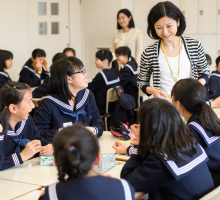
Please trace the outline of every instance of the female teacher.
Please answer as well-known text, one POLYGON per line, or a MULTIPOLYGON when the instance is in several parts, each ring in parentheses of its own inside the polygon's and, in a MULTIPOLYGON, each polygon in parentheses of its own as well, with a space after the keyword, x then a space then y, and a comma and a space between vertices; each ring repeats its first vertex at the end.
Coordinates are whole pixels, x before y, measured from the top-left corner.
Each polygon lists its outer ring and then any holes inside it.
POLYGON ((134 57, 139 66, 140 64, 140 59, 143 47, 143 39, 142 34, 140 30, 135 28, 135 26, 131 12, 127 9, 120 9, 117 15, 117 29, 114 33, 113 43, 112 52, 116 52, 115 51, 118 47, 125 46, 129 47, 131 49, 132 57, 134 57))
POLYGON ((191 38, 182 36, 186 26, 185 18, 179 9, 172 2, 167 1, 165 2, 160 2, 151 9, 148 16, 148 25, 147 32, 150 37, 157 40, 156 42, 145 49, 141 57, 140 72, 138 78, 138 86, 144 93, 158 97, 168 98, 171 93, 173 85, 179 80, 185 78, 192 78, 196 79, 204 85, 208 82, 209 76, 209 71, 204 50, 201 43, 191 38), (150 78, 153 73, 153 87, 150 86, 150 78))

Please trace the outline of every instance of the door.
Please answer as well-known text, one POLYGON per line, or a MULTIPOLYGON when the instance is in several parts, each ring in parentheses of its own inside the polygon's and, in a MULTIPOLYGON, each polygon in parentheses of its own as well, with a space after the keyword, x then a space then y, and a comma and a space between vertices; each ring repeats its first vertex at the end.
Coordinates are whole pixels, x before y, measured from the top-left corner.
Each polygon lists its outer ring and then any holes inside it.
POLYGON ((32 0, 28 2, 28 7, 29 15, 28 21, 29 27, 28 25, 29 33, 29 47, 30 57, 32 51, 36 48, 40 48, 45 50, 47 55, 47 61, 50 66, 52 58, 57 52, 62 52, 65 47, 69 46, 70 42, 69 23, 69 17, 68 0, 49 0, 45 1, 41 0, 32 0))

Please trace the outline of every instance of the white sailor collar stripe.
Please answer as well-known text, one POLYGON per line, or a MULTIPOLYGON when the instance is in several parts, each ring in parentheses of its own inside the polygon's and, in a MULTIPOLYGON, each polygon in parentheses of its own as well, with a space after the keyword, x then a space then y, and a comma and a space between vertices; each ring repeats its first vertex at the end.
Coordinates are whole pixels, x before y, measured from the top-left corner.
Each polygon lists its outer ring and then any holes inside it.
POLYGON ((189 125, 191 125, 197 128, 202 135, 203 137, 207 142, 209 144, 213 143, 215 141, 220 138, 219 136, 215 136, 209 137, 206 133, 204 129, 197 123, 193 121, 194 122, 190 122, 189 125))
POLYGON ((110 85, 115 84, 121 81, 120 80, 119 78, 118 78, 114 80, 110 81, 108 81, 106 76, 102 70, 101 72, 100 72, 106 84, 106 85, 110 85))
POLYGON ((135 76, 136 75, 139 73, 137 71, 133 71, 135 70, 128 64, 124 65, 127 66, 135 76))
POLYGON ((0 74, 8 78, 10 76, 5 72, 0 72, 0 74))
MULTIPOLYGON (((26 120, 23 120, 21 123, 20 127, 16 130, 16 132, 9 130, 8 129, 7 135, 9 136, 13 136, 11 137, 16 136, 17 136, 21 134, 23 130, 26 123, 26 120)), ((1 135, 0 138, 0 140, 4 140, 4 135, 1 135)))
MULTIPOLYGON (((73 111, 72 107, 69 105, 65 103, 64 103, 61 101, 51 96, 46 96, 48 97, 44 97, 49 99, 51 100, 57 104, 63 107, 68 110, 73 111)), ((84 105, 85 102, 88 97, 89 93, 89 91, 90 90, 86 89, 82 99, 76 104, 76 110, 77 110, 84 105)))
POLYGON ((89 95, 89 91, 90 90, 86 89, 82 99, 76 104, 76 110, 77 110, 81 107, 83 106, 87 99, 89 95))
POLYGON ((207 156, 203 148, 199 145, 200 149, 201 147, 202 153, 202 154, 191 161, 185 165, 181 167, 178 167, 174 161, 166 161, 167 163, 171 168, 176 175, 179 176, 188 172, 197 166, 205 160, 206 160, 207 156))
POLYGON ((30 68, 31 67, 25 66, 22 67, 27 69, 33 73, 35 74, 33 75, 36 75, 39 79, 40 77, 40 75, 36 73, 36 71, 35 70, 30 68))
POLYGON ((55 200, 58 200, 56 189, 56 184, 51 184, 53 185, 48 186, 48 194, 50 199, 53 200, 51 199, 55 200))
POLYGON ((214 73, 212 73, 211 76, 215 76, 220 77, 220 74, 214 73))

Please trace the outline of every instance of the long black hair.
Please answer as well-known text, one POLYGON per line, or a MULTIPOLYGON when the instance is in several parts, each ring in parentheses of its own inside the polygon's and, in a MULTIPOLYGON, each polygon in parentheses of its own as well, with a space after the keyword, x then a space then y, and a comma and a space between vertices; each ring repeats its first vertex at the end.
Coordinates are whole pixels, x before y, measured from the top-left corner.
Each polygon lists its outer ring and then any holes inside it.
POLYGON ((50 73, 51 77, 49 83, 49 94, 58 94, 61 99, 66 103, 73 97, 74 97, 70 90, 68 85, 67 76, 72 76, 77 70, 81 70, 84 66, 81 60, 75 57, 65 57, 56 61, 51 65, 51 69, 50 73))
POLYGON ((8 82, 4 84, 0 91, 0 124, 2 125, 4 134, 4 138, 8 137, 7 136, 8 126, 9 106, 11 104, 15 104, 15 105, 19 104, 22 100, 25 93, 25 90, 30 90, 30 88, 27 84, 18 82, 11 81, 13 82, 8 82))
POLYGON ((85 176, 90 170, 98 154, 99 150, 99 146, 97 138, 87 129, 79 125, 75 125, 70 127, 65 128, 59 132, 57 132, 55 136, 53 141, 55 161, 56 161, 58 170, 58 178, 60 181, 64 181, 67 174, 71 178, 76 178, 85 176))
POLYGON ((6 60, 11 59, 13 59, 13 55, 12 52, 5 50, 0 50, 0 71, 4 71, 5 68, 7 68, 5 61, 6 63, 6 60))
POLYGON ((140 141, 138 154, 145 159, 148 153, 152 153, 162 160, 172 160, 178 162, 182 162, 187 160, 185 158, 182 153, 192 156, 197 153, 196 146, 196 141, 193 136, 184 123, 180 115, 176 109, 172 104, 165 100, 157 98, 153 98, 143 102, 140 108, 139 118, 140 124, 140 141))
POLYGON ((206 89, 205 88, 201 83, 196 80, 189 78, 185 79, 183 79, 178 81, 174 86, 172 90, 171 95, 174 99, 175 101, 179 101, 184 107, 187 111, 193 114, 199 113, 198 114, 198 116, 199 120, 203 127, 213 132, 215 135, 220 136, 220 122, 217 116, 210 106, 206 103, 205 102, 207 95, 206 89))

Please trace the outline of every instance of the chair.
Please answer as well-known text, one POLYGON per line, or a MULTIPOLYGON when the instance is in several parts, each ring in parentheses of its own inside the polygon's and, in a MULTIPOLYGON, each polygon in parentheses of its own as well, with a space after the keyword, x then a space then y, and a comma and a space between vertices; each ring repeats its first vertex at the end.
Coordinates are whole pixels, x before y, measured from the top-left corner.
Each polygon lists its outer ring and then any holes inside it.
POLYGON ((219 200, 220 198, 220 186, 210 192, 206 195, 203 197, 199 199, 201 200, 219 200))
MULTIPOLYGON (((108 117, 112 116, 111 115, 109 111, 109 103, 114 102, 118 100, 118 98, 114 89, 115 88, 110 88, 107 90, 106 97, 106 114, 101 116, 103 119, 104 117, 105 125, 105 129, 107 132, 108 128, 107 121, 108 117)), ((116 87, 118 91, 119 93, 120 91, 120 86, 116 86, 116 87)))

